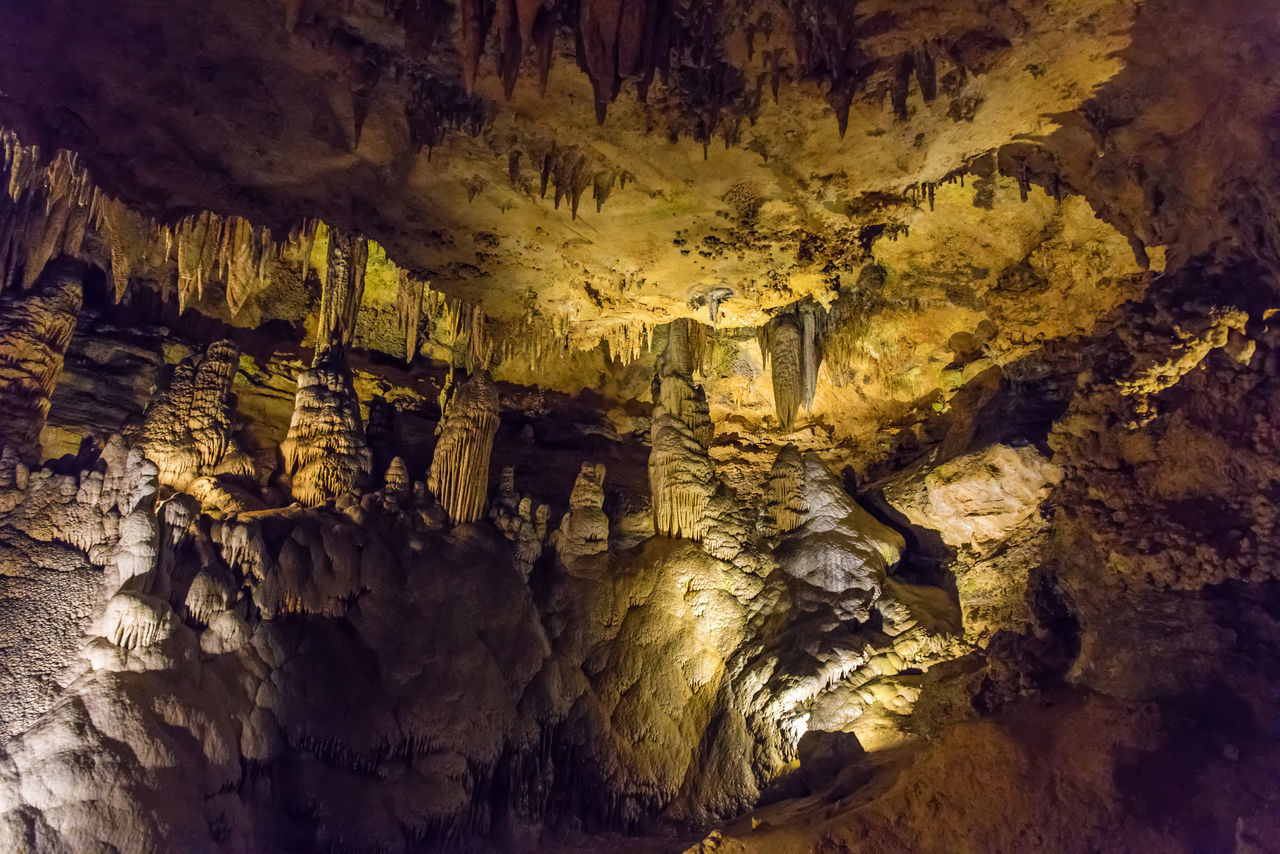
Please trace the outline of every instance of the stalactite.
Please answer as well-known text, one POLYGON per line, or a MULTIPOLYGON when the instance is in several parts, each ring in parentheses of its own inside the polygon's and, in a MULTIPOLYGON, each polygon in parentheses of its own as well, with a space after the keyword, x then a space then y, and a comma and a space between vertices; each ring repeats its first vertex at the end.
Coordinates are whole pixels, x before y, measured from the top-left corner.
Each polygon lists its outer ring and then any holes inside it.
POLYGON ((796 416, 801 409, 811 409, 816 392, 818 371, 823 358, 822 337, 826 319, 821 307, 806 301, 795 305, 760 329, 757 334, 765 367, 771 366, 776 415, 783 430, 790 431, 794 425, 796 416))
POLYGON ((302 261, 301 270, 301 278, 305 282, 310 268, 311 258, 318 231, 321 225, 321 221, 314 219, 303 220, 299 228, 296 241, 302 261))
POLYGON ((769 357, 772 367, 772 377, 776 415, 783 429, 789 431, 793 427, 796 415, 804 403, 803 333, 799 323, 794 315, 786 314, 770 322, 767 334, 769 357))
POLYGON ((406 270, 400 268, 397 294, 396 307, 399 330, 404 341, 406 364, 411 364, 417 350, 425 295, 428 288, 426 283, 411 276, 406 270))
POLYGON ((345 365, 354 337, 356 320, 364 290, 364 280, 367 257, 367 243, 366 238, 336 227, 330 227, 328 237, 327 274, 322 296, 316 336, 316 343, 313 366, 318 366, 330 358, 330 351, 337 353, 339 361, 345 365))
POLYGON ((473 94, 490 18, 488 6, 483 0, 460 0, 458 7, 461 24, 461 37, 460 44, 464 85, 467 95, 473 94))
POLYGON ((487 370, 480 370, 459 387, 445 415, 428 476, 427 488, 439 500, 455 525, 477 521, 483 513, 487 491, 490 456, 499 423, 499 402, 498 391, 487 370))

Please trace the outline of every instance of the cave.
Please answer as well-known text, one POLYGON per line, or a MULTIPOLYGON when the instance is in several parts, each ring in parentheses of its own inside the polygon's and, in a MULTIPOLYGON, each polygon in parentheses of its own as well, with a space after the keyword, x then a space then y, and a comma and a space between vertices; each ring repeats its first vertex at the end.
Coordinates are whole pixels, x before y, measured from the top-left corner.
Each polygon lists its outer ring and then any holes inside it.
POLYGON ((5 0, 0 23, 0 851, 22 854, 408 854, 422 852, 689 854, 1012 854, 1016 852, 1280 853, 1280 15, 1253 0, 125 0, 5 0))

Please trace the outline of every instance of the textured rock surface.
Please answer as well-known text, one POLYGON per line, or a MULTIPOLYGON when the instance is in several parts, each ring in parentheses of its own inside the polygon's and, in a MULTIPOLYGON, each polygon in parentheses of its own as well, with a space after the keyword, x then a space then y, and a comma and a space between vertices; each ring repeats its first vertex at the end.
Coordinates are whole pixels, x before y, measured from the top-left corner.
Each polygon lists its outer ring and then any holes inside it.
POLYGON ((0 8, 0 184, 0 849, 31 852, 806 851, 1264 851, 1275 847, 1280 610, 1276 554, 1280 260, 1275 10, 1243 0, 810 2, 629 0, 141 3, 15 0, 0 8))
POLYGON ((444 413, 439 437, 428 474, 427 488, 443 505, 453 522, 459 524, 475 521, 482 516, 488 488, 490 458, 499 420, 497 391, 488 372, 481 370, 459 386, 444 413))
POLYGON ((72 259, 64 257, 49 265, 34 282, 30 290, 9 289, 0 296, 0 370, 0 396, 5 403, 0 419, 0 445, 11 449, 27 463, 39 462, 41 455, 40 434, 49 410, 50 398, 63 367, 63 361, 81 304, 83 267, 72 259))
POLYGON ((161 484, 180 490, 190 490, 197 479, 220 477, 252 484, 256 478, 253 462, 239 446, 235 433, 235 397, 231 389, 239 364, 239 350, 232 341, 222 340, 210 345, 198 362, 188 358, 176 365, 166 388, 158 392, 147 408, 135 439, 136 444, 158 468, 161 484))

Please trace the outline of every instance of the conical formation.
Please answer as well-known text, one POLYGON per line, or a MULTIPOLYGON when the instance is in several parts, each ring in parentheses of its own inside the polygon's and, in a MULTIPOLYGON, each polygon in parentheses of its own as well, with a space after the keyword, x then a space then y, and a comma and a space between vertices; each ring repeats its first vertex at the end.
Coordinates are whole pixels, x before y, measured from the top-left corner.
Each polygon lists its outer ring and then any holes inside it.
POLYGON ((445 509, 454 525, 473 522, 481 518, 486 500, 490 458, 499 423, 499 398, 497 389, 487 370, 481 370, 460 386, 446 412, 428 476, 427 487, 445 509))
POLYGON ((41 458, 40 434, 49 411, 50 397, 62 371, 65 352, 70 342, 82 301, 82 268, 67 257, 45 267, 34 289, 25 294, 10 290, 0 297, 0 398, 6 403, 0 413, 0 447, 9 447, 22 461, 35 462, 41 458))
POLYGON ((570 510, 566 513, 556 534, 556 546, 561 558, 566 560, 598 554, 609 550, 609 520, 603 509, 605 497, 603 487, 606 470, 605 464, 584 462, 577 478, 570 497, 570 510))
POLYGON ((654 387, 655 408, 652 425, 649 473, 656 533, 669 537, 701 540, 705 532, 707 505, 716 488, 715 469, 708 453, 713 431, 704 391, 692 381, 690 373, 693 360, 689 347, 688 320, 678 320, 672 324, 654 387))

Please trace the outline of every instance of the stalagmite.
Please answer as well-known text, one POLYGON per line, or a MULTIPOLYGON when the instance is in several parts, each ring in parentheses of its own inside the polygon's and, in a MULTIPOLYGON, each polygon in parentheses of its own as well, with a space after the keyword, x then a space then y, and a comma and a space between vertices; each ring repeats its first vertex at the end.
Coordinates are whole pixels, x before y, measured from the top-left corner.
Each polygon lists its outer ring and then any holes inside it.
POLYGON ((607 551, 609 546, 609 520, 603 510, 604 496, 603 484, 606 470, 604 464, 585 462, 582 466, 574 485, 569 502, 570 509, 563 518, 555 536, 555 546, 562 559, 570 559, 598 554, 607 551))
POLYGON ((445 415, 427 480, 427 488, 440 502, 455 525, 473 522, 481 517, 486 499, 490 456, 499 423, 499 399, 497 389, 486 369, 475 374, 458 388, 445 415))
POLYGON ((704 391, 691 380, 698 333, 689 329, 691 321, 681 319, 670 324, 667 344, 654 381, 654 412, 651 430, 651 450, 648 464, 656 533, 664 536, 700 540, 704 533, 706 505, 716 490, 715 469, 708 455, 713 430, 704 391))
POLYGON ((287 436, 280 446, 294 499, 313 506, 364 486, 372 467, 372 456, 365 439, 359 404, 348 362, 364 284, 367 244, 364 238, 336 228, 329 229, 327 275, 322 296, 312 368, 299 374, 294 409, 287 436))
POLYGON ((388 500, 394 503, 401 503, 410 495, 413 485, 403 458, 396 456, 390 461, 384 476, 384 494, 388 500))
POLYGON ((759 526, 764 534, 782 539, 777 554, 783 571, 799 582, 797 604, 814 610, 833 609, 843 618, 865 622, 885 583, 887 570, 898 560, 906 544, 900 534, 876 520, 846 492, 841 482, 813 452, 803 453, 790 444, 779 452, 767 483, 759 526))
POLYGON ((239 350, 231 340, 223 340, 212 343, 200 360, 185 359, 177 365, 167 388, 157 393, 147 408, 141 425, 129 437, 159 468, 161 484, 186 491, 194 481, 203 477, 225 477, 251 484, 255 473, 252 459, 240 447, 234 435, 235 401, 232 387, 239 364, 239 350))
POLYGON ((291 483, 292 497, 307 505, 315 505, 361 487, 371 471, 372 457, 366 444, 358 399, 354 390, 350 370, 340 362, 317 367, 299 373, 295 407, 287 435, 280 448, 291 483))
POLYGON ((514 559, 517 567, 527 579, 542 553, 550 510, 547 504, 539 504, 535 509, 532 497, 520 495, 515 486, 515 469, 510 466, 504 468, 499 485, 498 493, 488 515, 498 529, 515 547, 514 559))
POLYGON ((10 448, 25 462, 34 463, 41 459, 40 434, 49 410, 50 397, 62 371, 64 356, 72 336, 81 304, 83 269, 77 262, 65 257, 46 265, 34 289, 26 294, 9 289, 0 296, 0 401, 0 445, 10 448))

